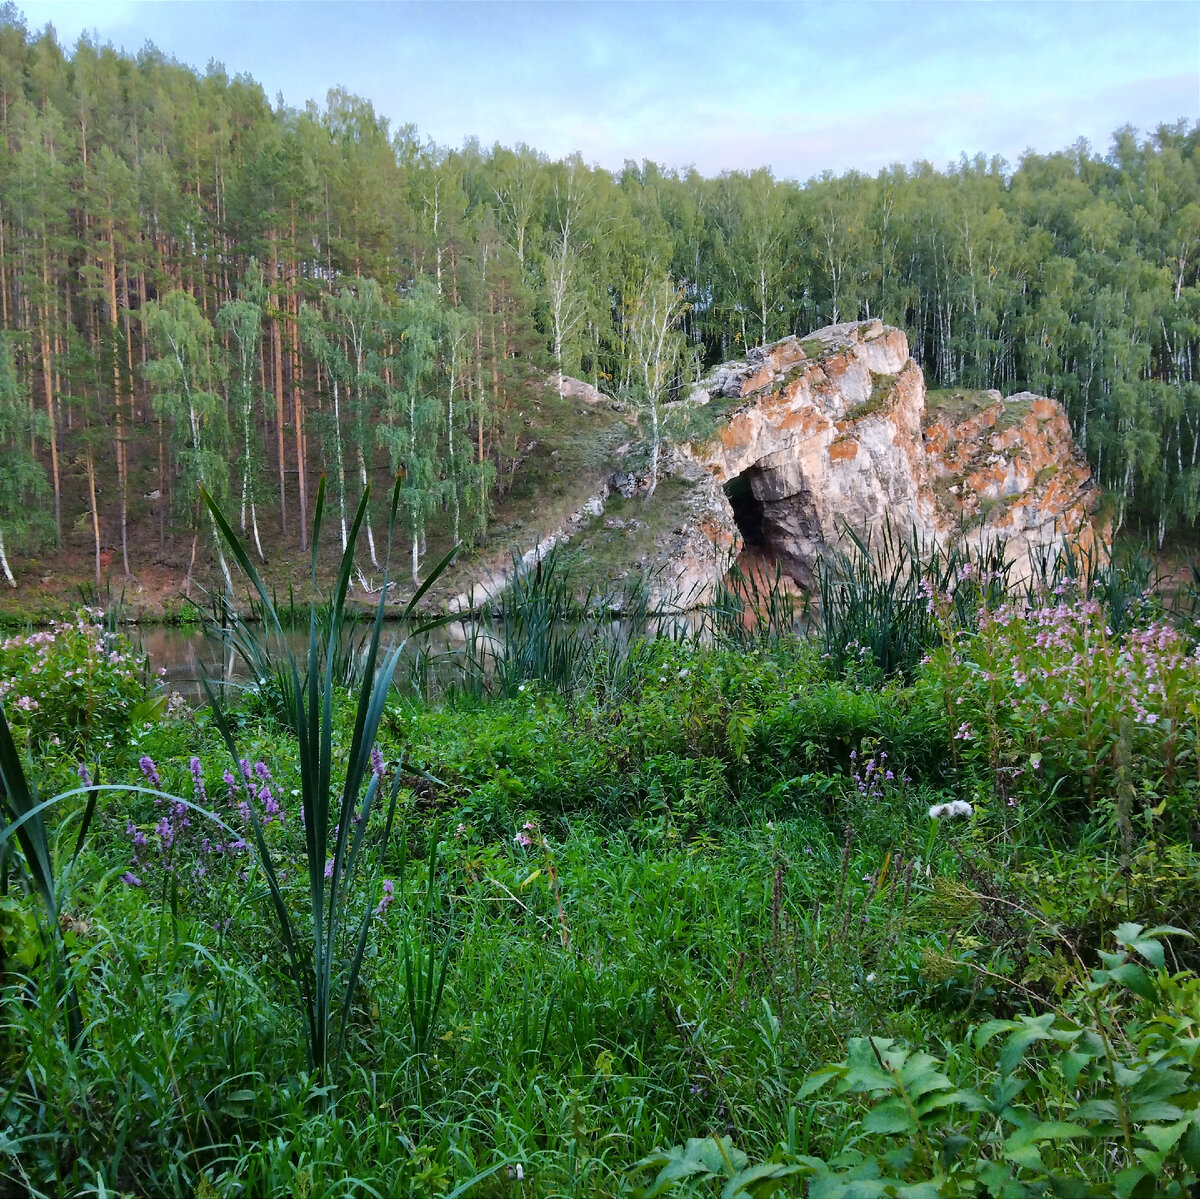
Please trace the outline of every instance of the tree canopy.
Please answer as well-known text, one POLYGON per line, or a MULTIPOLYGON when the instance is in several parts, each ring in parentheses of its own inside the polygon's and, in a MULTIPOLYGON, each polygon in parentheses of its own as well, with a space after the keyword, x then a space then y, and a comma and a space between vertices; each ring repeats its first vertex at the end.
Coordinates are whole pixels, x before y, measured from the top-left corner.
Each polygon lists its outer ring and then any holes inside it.
MULTIPOLYGON (((522 408, 532 389, 571 372, 616 395, 646 392, 646 315, 652 280, 667 280, 672 371, 743 355, 748 347, 834 322, 877 316, 905 329, 931 386, 1039 391, 1059 398, 1118 518, 1157 536, 1194 528, 1200 509, 1200 155, 1200 126, 1168 123, 1145 135, 1122 128, 1104 155, 1081 142, 1059 153, 1026 155, 1016 165, 977 157, 938 169, 927 162, 793 183, 763 170, 707 178, 642 162, 611 173, 575 158, 554 162, 529 147, 434 146, 410 127, 395 129, 366 100, 334 90, 323 107, 272 106, 258 84, 214 65, 200 73, 148 47, 134 57, 84 39, 68 54, 49 31, 32 34, 11 5, 0 7, 0 326, 12 348, 13 376, 0 441, 33 449, 21 494, 45 471, 59 537, 90 507, 95 537, 130 561, 128 521, 158 519, 159 552, 169 537, 193 545, 201 518, 195 488, 235 488, 258 540, 303 546, 313 474, 330 470, 343 505, 378 473, 399 468, 415 558, 429 512, 442 505, 463 538, 484 536, 490 503, 523 450, 522 408), (96 494, 79 484, 82 437, 108 439, 116 476, 96 494)), ((37 532, 2 513, 12 555, 37 532)), ((671 380, 654 379, 656 397, 671 393, 671 380)))

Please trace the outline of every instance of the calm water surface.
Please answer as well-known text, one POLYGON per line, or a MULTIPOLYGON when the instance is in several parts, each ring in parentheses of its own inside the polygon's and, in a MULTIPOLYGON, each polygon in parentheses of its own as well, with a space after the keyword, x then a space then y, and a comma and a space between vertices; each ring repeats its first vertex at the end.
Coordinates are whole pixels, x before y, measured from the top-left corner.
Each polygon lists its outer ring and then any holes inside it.
MULTIPOLYGON (((206 699, 201 680, 237 685, 247 683, 249 676, 244 664, 230 646, 196 626, 146 626, 127 627, 123 630, 135 646, 148 655, 152 672, 165 671, 164 680, 168 690, 178 691, 191 703, 202 703, 206 699)), ((428 651, 445 654, 464 647, 471 629, 467 624, 457 622, 422 636, 421 645, 428 651)), ((293 652, 300 658, 308 652, 308 630, 297 630, 287 634, 293 652)), ((385 623, 381 651, 402 636, 398 625, 385 623)), ((356 632, 361 635, 363 626, 357 626, 356 632)))

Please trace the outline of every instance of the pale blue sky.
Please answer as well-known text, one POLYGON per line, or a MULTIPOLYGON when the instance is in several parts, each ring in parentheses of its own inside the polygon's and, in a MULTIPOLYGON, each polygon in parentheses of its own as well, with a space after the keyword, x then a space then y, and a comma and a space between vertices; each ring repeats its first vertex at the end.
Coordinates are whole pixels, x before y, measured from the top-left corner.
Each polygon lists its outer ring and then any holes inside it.
POLYGON ((414 122, 422 133, 451 146, 474 134, 485 144, 525 142, 556 157, 579 149, 588 161, 615 168, 628 158, 696 166, 705 173, 769 165, 778 176, 805 178, 827 169, 875 171, 891 163, 927 159, 940 166, 966 152, 1000 153, 1013 163, 1026 148, 1053 151, 1083 136, 1103 150, 1119 124, 1151 129, 1161 121, 1200 120, 1200 3, 1117 2, 808 3, 453 3, 167 0, 16 0, 32 29, 51 21, 67 46, 86 28, 132 52, 151 40, 163 51, 202 69, 211 59, 260 80, 269 95, 299 106, 337 84, 368 98, 395 124, 414 122))

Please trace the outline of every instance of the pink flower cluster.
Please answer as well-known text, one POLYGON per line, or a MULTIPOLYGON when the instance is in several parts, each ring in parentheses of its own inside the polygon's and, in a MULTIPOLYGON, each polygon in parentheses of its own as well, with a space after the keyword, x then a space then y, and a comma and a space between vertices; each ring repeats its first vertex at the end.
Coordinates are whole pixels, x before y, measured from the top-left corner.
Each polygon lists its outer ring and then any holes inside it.
POLYGON ((934 670, 942 676, 947 705, 959 726, 952 739, 964 745, 958 752, 977 755, 1013 778, 1019 777, 1032 753, 1044 754, 1047 785, 1057 785, 1060 798, 1071 794, 1095 800, 1112 790, 1116 740, 1124 736, 1136 768, 1163 777, 1170 787, 1184 765, 1195 778, 1200 740, 1200 647, 1174 624, 1154 620, 1119 637, 1108 624, 1103 608, 1093 600, 1070 601, 1069 593, 1051 594, 1044 603, 1014 601, 981 615, 979 632, 932 654, 934 670))

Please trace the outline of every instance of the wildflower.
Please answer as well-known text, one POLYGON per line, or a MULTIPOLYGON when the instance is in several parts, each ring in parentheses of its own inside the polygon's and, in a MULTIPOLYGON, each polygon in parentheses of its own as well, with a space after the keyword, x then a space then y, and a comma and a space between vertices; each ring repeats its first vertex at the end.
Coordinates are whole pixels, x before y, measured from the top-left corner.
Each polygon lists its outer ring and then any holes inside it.
POLYGON ((381 752, 378 747, 373 747, 370 756, 372 771, 377 778, 382 780, 385 767, 385 763, 381 752))
POLYGON ((81 763, 77 769, 78 776, 84 787, 92 787, 92 779, 88 768, 86 764, 81 763))
POLYGON ((204 786, 201 763, 199 757, 193 756, 190 760, 189 768, 193 781, 195 795, 200 802, 207 802, 207 798, 204 786))
POLYGON ((384 915, 387 909, 394 901, 394 885, 393 881, 389 879, 385 879, 383 883, 383 894, 381 899, 375 910, 375 915, 380 916, 384 915))
POLYGON ((521 831, 516 834, 513 839, 516 844, 526 848, 531 847, 533 843, 527 832, 521 831))
POLYGON ((159 837, 161 845, 164 850, 170 849, 174 843, 175 835, 175 830, 168 818, 164 817, 155 827, 155 832, 159 837))
POLYGON ((467 827, 465 823, 460 822, 457 826, 455 833, 455 837, 462 837, 466 835, 467 831, 467 827))
POLYGON ((154 789, 161 789, 161 780, 154 762, 148 755, 144 755, 139 760, 139 765, 144 775, 154 789))
POLYGON ((132 873, 127 871, 120 876, 120 881, 128 885, 136 887, 141 887, 142 883, 141 879, 132 873))

